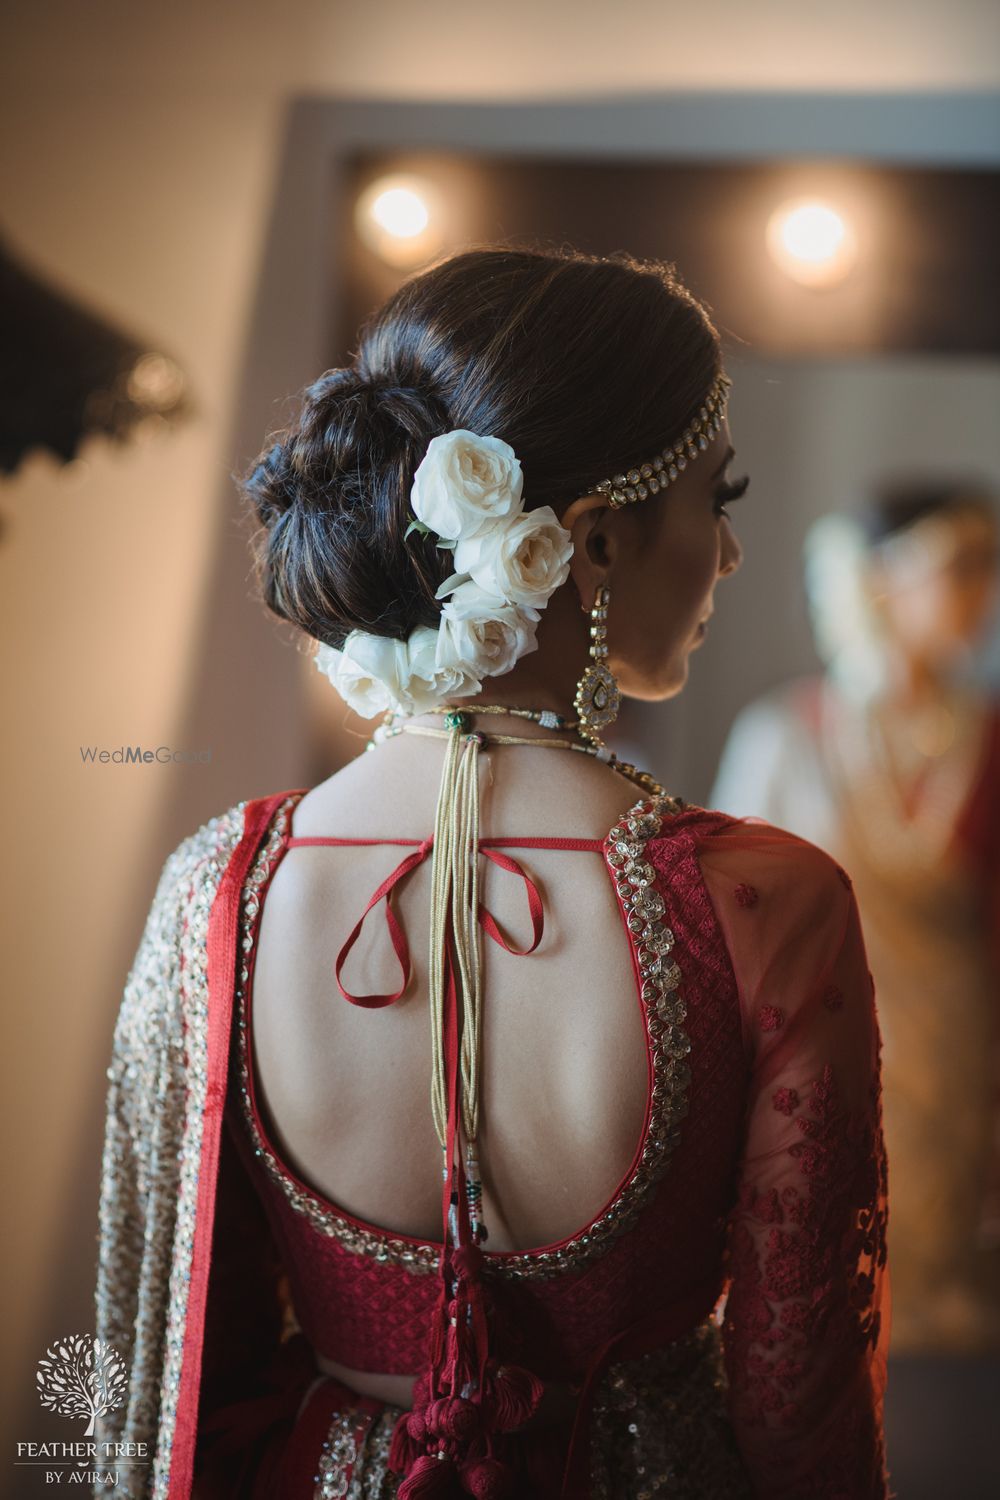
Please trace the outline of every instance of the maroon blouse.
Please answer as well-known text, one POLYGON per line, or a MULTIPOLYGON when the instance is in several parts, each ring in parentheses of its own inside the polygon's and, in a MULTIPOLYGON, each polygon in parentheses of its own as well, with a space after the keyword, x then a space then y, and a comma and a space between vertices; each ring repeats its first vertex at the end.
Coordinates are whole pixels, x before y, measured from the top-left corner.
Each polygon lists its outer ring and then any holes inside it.
MULTIPOLYGON (((880 1125, 879 1038, 858 913, 846 874, 817 848, 770 825, 645 801, 623 816, 605 839, 482 839, 482 853, 525 881, 536 946, 542 930, 542 906, 530 875, 503 849, 560 848, 569 860, 601 856, 617 894, 646 1034, 648 1081, 644 1126, 628 1171, 595 1219, 561 1242, 519 1252, 483 1252, 495 1352, 544 1381, 569 1382, 582 1390, 575 1430, 559 1464, 563 1495, 584 1495, 589 1401, 608 1364, 662 1348, 713 1316, 722 1326, 731 1428, 755 1493, 777 1500, 881 1500, 887 1494, 880 1422, 888 1328, 881 1309, 885 1291, 886 1172, 880 1125)), ((406 989, 409 951, 392 904, 392 887, 427 857, 432 841, 296 839, 289 834, 300 792, 282 794, 243 893, 243 961, 227 1123, 264 1208, 288 1278, 298 1323, 314 1350, 353 1369, 420 1376, 427 1365, 442 1245, 364 1222, 326 1199, 283 1161, 259 1102, 249 1041, 256 937, 270 879, 289 850, 301 844, 397 843, 410 848, 372 896, 341 950, 337 978, 366 914, 381 901, 403 978, 396 996, 348 997, 368 1004, 391 1003, 406 989)), ((488 912, 481 921, 490 938, 509 946, 488 912)))

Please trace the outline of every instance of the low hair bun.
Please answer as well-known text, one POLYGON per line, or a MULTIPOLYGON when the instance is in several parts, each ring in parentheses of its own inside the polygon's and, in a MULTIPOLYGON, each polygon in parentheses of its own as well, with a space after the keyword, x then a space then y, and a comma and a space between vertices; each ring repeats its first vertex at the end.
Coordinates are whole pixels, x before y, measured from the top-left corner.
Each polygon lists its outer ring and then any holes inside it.
POLYGON ((289 483, 288 450, 279 442, 275 442, 260 455, 242 482, 243 493, 251 500, 257 516, 262 525, 271 528, 288 509, 294 500, 294 491, 289 483))
POLYGON ((353 366, 324 372, 304 390, 297 420, 271 441, 242 479, 242 490, 265 533, 256 540, 258 577, 266 604, 273 612, 324 643, 340 647, 353 628, 403 639, 420 623, 436 625, 440 610, 433 594, 447 575, 449 559, 417 533, 405 540, 413 476, 432 437, 449 429, 448 410, 431 392, 372 376, 353 366))

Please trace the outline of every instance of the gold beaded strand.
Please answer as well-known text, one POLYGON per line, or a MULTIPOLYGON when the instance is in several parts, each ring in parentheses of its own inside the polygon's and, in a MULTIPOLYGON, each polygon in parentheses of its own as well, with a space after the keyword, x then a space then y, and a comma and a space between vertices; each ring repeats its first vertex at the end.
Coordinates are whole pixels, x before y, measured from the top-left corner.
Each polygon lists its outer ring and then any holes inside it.
MULTIPOLYGON (((650 796, 663 795, 666 791, 662 784, 649 773, 619 758, 605 747, 588 742, 538 736, 525 737, 495 732, 480 732, 480 745, 520 744, 563 749, 586 754, 598 759, 623 775, 650 796)), ((463 710, 454 704, 432 709, 427 712, 450 714, 459 712, 471 718, 480 714, 508 714, 541 723, 546 727, 570 729, 580 733, 578 722, 567 719, 551 710, 534 710, 501 705, 477 705, 463 710)), ((430 726, 394 722, 397 716, 393 711, 389 711, 366 745, 366 749, 373 750, 382 742, 404 732, 438 738, 446 738, 451 731, 436 729, 430 726)))

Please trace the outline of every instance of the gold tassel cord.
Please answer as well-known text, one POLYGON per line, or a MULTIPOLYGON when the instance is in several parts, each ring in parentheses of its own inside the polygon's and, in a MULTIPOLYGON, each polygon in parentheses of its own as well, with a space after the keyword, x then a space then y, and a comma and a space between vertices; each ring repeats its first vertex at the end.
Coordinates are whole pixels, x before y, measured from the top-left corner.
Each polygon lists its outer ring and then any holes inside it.
MULTIPOLYGON (((434 1123, 444 1153, 447 1145, 448 1092, 444 1045, 445 960, 451 877, 450 832, 450 813, 453 805, 455 774, 460 747, 458 732, 449 733, 436 808, 431 878, 431 910, 428 970, 432 1060, 431 1098, 434 1123)), ((447 1161, 443 1174, 447 1176, 447 1161)))
MULTIPOLYGON (((456 986, 460 1018, 460 1117, 465 1140, 473 1160, 478 1129, 482 1015, 478 858, 479 822, 478 771, 479 736, 466 734, 467 723, 457 719, 449 732, 436 810, 432 864, 429 982, 432 1065, 431 1099, 434 1122, 443 1153, 447 1152, 448 1082, 444 1040, 445 956, 449 927, 457 971, 456 986)), ((442 1174, 447 1177, 449 1164, 445 1155, 442 1174)))
POLYGON ((462 936, 456 943, 461 979, 463 1021, 461 1036, 462 1093, 462 1116, 467 1144, 475 1143, 478 1134, 479 1092, 482 1023, 481 936, 478 919, 479 899, 478 857, 479 853, 478 736, 469 735, 460 765, 456 802, 457 839, 453 847, 455 900, 453 910, 456 934, 461 924, 462 936))

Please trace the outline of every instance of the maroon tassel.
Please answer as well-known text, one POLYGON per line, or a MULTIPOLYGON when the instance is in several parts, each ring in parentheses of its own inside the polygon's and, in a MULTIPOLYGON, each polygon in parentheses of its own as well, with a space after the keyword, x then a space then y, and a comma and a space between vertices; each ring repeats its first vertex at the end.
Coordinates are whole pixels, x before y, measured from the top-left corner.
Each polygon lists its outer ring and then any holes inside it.
POLYGON ((388 1462, 389 1468, 396 1473, 404 1473, 414 1461, 423 1454, 424 1448, 422 1437, 416 1440, 409 1430, 410 1419, 415 1415, 411 1412, 404 1412, 396 1422, 391 1441, 388 1462))
POLYGON ((457 1397, 445 1397, 429 1404, 424 1410, 422 1415, 427 1434, 433 1437, 451 1439, 460 1442, 467 1442, 477 1431, 480 1424, 478 1408, 469 1400, 457 1397))
POLYGON ((509 1469, 497 1460, 490 1458, 483 1458, 465 1464, 461 1471, 461 1480, 464 1489, 477 1500, 505 1500, 513 1494, 513 1478, 509 1469))
POLYGON ((509 1432, 524 1425, 533 1416, 539 1405, 544 1391, 544 1384, 533 1373, 519 1366, 508 1364, 496 1366, 491 1361, 487 1371, 483 1401, 490 1427, 498 1432, 509 1432))
POLYGON ((480 1428, 480 1409, 467 1399, 455 1397, 439 1404, 443 1409, 439 1417, 438 1431, 440 1435, 460 1443, 467 1443, 480 1428))
POLYGON ((434 1438, 442 1436, 444 1432, 444 1423, 450 1398, 441 1398, 427 1404, 423 1411, 423 1417, 428 1435, 434 1438))
POLYGON ((443 1500, 455 1494, 455 1468, 450 1460, 433 1458, 427 1455, 418 1457, 397 1489, 397 1500, 443 1500))
POLYGON ((423 1408, 432 1397, 432 1376, 430 1372, 425 1370, 415 1379, 412 1396, 412 1409, 423 1408))
POLYGON ((471 1280, 479 1277, 483 1268, 485 1256, 474 1243, 459 1245, 452 1253, 452 1264, 457 1277, 467 1280, 471 1280))

